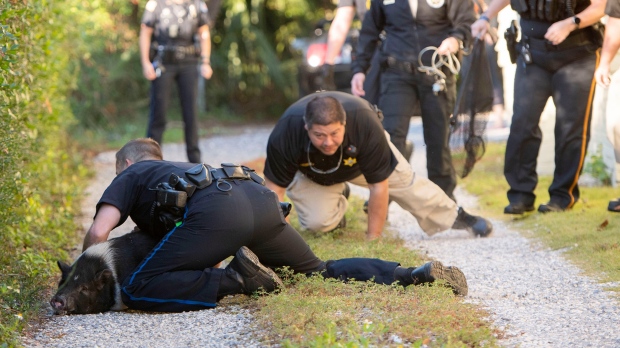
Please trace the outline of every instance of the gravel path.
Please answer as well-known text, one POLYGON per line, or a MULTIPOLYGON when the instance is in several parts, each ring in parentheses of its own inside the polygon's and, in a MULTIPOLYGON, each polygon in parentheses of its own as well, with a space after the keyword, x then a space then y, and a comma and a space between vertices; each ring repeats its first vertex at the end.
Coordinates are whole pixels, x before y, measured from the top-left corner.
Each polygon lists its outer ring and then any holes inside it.
MULTIPOLYGON (((389 211, 390 226, 411 246, 445 263, 459 266, 467 276, 470 289, 466 300, 480 305, 487 310, 494 325, 506 333, 499 344, 509 347, 620 347, 620 306, 604 289, 605 285, 581 275, 579 270, 564 259, 561 251, 552 251, 529 240, 495 220, 494 234, 486 239, 472 238, 464 231, 448 231, 429 237, 421 231, 416 220, 395 204, 391 204, 389 211)), ((247 329, 252 314, 236 306, 232 305, 211 310, 174 314, 146 314, 131 312, 111 312, 95 315, 63 316, 49 316, 39 329, 22 338, 25 347, 200 347, 261 346, 253 337, 260 337, 260 332, 247 329)), ((216 165, 222 162, 245 162, 264 156, 264 149, 270 128, 241 129, 236 136, 219 136, 202 140, 203 157, 211 164, 216 165)), ((98 174, 86 200, 84 226, 89 226, 97 200, 114 175, 114 152, 99 154, 95 164, 98 174)), ((413 137, 416 147, 413 163, 418 175, 425 175, 424 149, 418 129, 413 125, 413 137)), ((164 145, 164 157, 169 160, 185 160, 184 145, 164 145)), ((460 203, 473 213, 477 211, 476 199, 458 190, 456 194, 460 203)), ((364 189, 354 188, 353 193, 363 196, 368 194, 364 189)), ((131 230, 133 226, 128 224, 121 227, 117 234, 131 230)))

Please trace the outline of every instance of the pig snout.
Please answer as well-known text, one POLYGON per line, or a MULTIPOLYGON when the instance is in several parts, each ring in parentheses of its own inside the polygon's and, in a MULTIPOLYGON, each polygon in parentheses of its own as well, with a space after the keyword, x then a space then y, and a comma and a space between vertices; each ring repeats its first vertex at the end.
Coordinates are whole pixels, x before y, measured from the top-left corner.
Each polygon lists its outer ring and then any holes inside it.
POLYGON ((69 303, 68 299, 61 295, 55 295, 50 301, 51 306, 53 309, 55 314, 66 314, 70 312, 69 303))

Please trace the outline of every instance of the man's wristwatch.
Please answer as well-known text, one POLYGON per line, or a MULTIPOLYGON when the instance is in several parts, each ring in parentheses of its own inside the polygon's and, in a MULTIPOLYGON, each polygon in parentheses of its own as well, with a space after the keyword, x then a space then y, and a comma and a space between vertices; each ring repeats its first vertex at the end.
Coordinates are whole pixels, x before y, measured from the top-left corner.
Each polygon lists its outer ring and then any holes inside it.
POLYGON ((581 21, 581 19, 577 16, 573 16, 572 19, 573 23, 578 27, 576 28, 579 28, 581 21))

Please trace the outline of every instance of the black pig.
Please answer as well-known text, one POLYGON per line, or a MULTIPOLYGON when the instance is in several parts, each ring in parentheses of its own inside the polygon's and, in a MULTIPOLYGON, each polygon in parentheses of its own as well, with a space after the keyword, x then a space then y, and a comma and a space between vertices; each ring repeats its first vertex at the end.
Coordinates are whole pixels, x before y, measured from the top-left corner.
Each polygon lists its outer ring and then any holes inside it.
POLYGON ((51 299, 50 303, 56 314, 87 314, 104 312, 110 310, 122 310, 126 308, 122 302, 120 292, 120 286, 125 278, 129 276, 132 272, 156 245, 158 240, 141 231, 135 231, 90 247, 78 257, 71 266, 59 261, 57 262, 62 274, 57 293, 51 299))

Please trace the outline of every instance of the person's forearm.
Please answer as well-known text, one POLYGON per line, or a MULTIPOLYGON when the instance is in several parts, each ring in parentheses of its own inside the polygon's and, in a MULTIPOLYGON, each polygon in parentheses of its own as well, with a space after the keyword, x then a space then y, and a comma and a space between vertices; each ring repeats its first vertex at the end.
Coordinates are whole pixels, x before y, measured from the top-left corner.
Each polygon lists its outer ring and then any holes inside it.
POLYGON ((606 29, 604 41, 602 49, 601 56, 600 64, 608 66, 611 62, 617 53, 620 48, 620 18, 610 17, 609 18, 606 25, 606 29))
POLYGON ((325 64, 334 65, 336 57, 338 56, 345 41, 353 19, 355 14, 355 10, 353 6, 347 6, 345 7, 341 7, 337 9, 336 15, 330 27, 328 34, 327 50, 325 58, 325 64))
POLYGON ((153 32, 153 28, 151 28, 143 24, 141 26, 139 37, 139 41, 140 59, 142 64, 150 64, 149 54, 150 50, 151 42, 151 37, 153 32))
MULTIPOLYGON (((579 28, 584 28, 592 25, 600 21, 601 18, 605 15, 604 11, 605 11, 606 0, 592 0, 589 6, 579 13, 576 14, 580 20, 579 28)), ((572 18, 568 19, 572 21, 572 18)))
POLYGON ((98 210, 92 225, 86 235, 83 243, 83 247, 82 251, 85 251, 89 246, 106 241, 110 233, 118 224, 120 222, 121 214, 117 207, 107 204, 103 204, 98 210))
POLYGON ((367 239, 372 240, 381 237, 387 216, 389 197, 387 180, 383 182, 375 184, 369 184, 370 194, 368 205, 368 224, 367 239))
POLYGON ((497 16, 499 12, 510 4, 510 0, 493 0, 488 6, 484 12, 484 16, 485 14, 489 19, 497 16))
POLYGON ((199 29, 200 40, 201 50, 201 58, 203 64, 210 64, 211 46, 211 40, 209 27, 206 25, 199 29))

